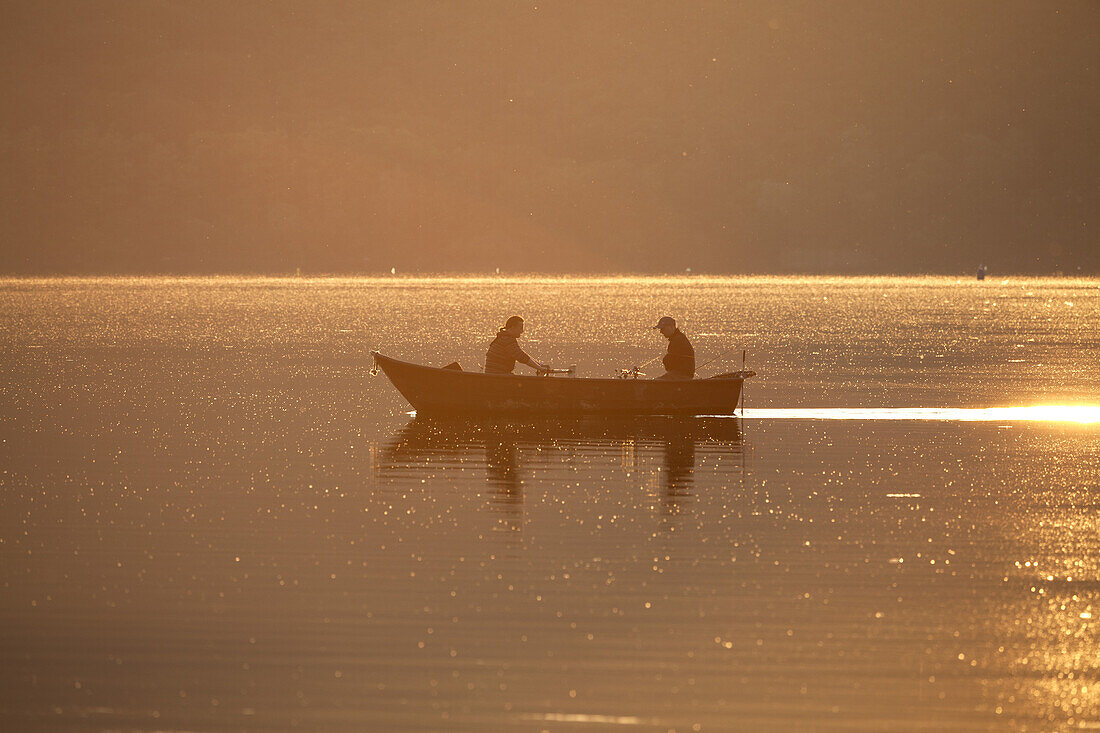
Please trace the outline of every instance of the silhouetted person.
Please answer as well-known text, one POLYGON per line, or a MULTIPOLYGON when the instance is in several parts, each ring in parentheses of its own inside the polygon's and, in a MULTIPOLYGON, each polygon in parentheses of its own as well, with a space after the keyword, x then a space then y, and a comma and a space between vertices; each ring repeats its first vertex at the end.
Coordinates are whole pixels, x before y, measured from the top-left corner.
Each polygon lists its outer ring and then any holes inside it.
POLYGON ((511 374, 517 361, 538 370, 546 370, 546 366, 536 361, 523 351, 518 344, 518 339, 524 329, 524 320, 518 316, 511 316, 506 322, 505 326, 499 330, 497 335, 487 350, 484 372, 488 374, 511 374))
POLYGON ((985 279, 987 270, 985 264, 979 264, 977 271, 977 280, 981 281, 985 279))
POLYGON ((662 359, 666 372, 657 379, 680 379, 689 380, 694 378, 695 370, 695 357, 693 347, 685 335, 677 328, 675 319, 667 316, 660 318, 654 329, 660 331, 669 341, 667 353, 662 359))

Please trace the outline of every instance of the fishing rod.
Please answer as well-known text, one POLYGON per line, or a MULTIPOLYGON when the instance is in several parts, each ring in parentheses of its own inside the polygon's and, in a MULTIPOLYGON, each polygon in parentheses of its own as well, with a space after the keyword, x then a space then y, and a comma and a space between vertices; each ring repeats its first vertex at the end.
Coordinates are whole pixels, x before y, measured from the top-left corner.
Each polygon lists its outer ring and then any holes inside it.
MULTIPOLYGON (((746 370, 747 349, 742 349, 742 368, 740 372, 732 372, 725 374, 718 375, 710 378, 723 377, 740 377, 742 380, 742 387, 739 394, 740 410, 743 417, 745 397, 744 381, 746 378, 756 376, 755 372, 746 370)), ((728 354, 737 348, 733 347, 704 363, 702 367, 728 354)))
POLYGON ((662 358, 664 354, 660 354, 645 363, 633 366, 629 369, 619 369, 617 375, 619 380, 636 380, 641 376, 645 376, 646 372, 641 371, 644 366, 648 366, 655 361, 662 358))
MULTIPOLYGON (((639 366, 635 366, 630 369, 619 369, 618 378, 624 379, 631 378, 637 379, 640 376, 645 376, 644 372, 641 371, 643 367, 647 366, 663 356, 664 355, 658 355, 639 366)), ((730 348, 707 361, 697 367, 696 371, 700 370, 704 367, 736 350, 736 346, 730 348)), ((744 359, 745 355, 743 351, 743 366, 742 373, 744 373, 744 359)))
POLYGON ((663 357, 663 355, 659 355, 639 365, 636 365, 629 369, 621 368, 618 371, 617 377, 620 379, 636 379, 640 376, 645 376, 645 373, 641 370, 658 359, 663 357))
MULTIPOLYGON (((740 392, 741 412, 742 418, 744 415, 744 410, 745 394, 744 381, 742 381, 742 386, 740 392)), ((742 375, 745 375, 746 371, 746 358, 747 350, 742 350, 742 375)))
MULTIPOLYGON (((737 346, 730 348, 707 361, 697 367, 697 371, 702 369, 704 367, 736 350, 737 346)), ((743 354, 743 368, 744 366, 744 352, 743 354)))

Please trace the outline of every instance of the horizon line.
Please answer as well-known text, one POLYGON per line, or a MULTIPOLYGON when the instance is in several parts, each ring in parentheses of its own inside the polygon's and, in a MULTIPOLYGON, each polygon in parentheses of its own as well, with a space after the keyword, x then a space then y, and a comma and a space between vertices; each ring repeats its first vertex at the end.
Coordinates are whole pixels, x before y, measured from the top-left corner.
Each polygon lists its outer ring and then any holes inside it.
POLYGON ((1013 279, 1074 281, 1100 279, 1100 273, 1055 273, 1009 272, 993 275, 987 274, 983 281, 972 275, 930 272, 890 273, 828 273, 772 272, 721 273, 711 272, 674 272, 652 273, 626 271, 616 272, 520 271, 500 272, 403 271, 389 272, 370 271, 348 272, 268 272, 224 272, 74 273, 34 274, 0 272, 0 282, 128 280, 206 280, 223 279, 288 281, 343 280, 397 281, 402 280, 538 280, 657 280, 716 280, 757 279, 833 280, 880 278, 885 279, 933 279, 992 284, 1003 284, 1013 279))

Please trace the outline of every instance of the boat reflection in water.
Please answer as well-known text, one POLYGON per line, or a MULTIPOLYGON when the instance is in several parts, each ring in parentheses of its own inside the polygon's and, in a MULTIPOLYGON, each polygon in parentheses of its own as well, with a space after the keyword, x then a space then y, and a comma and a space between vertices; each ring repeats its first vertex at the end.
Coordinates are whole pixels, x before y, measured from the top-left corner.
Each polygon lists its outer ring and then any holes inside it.
POLYGON ((472 483, 471 490, 481 490, 487 485, 489 503, 507 518, 506 528, 516 532, 522 529, 525 493, 537 487, 543 496, 559 497, 579 491, 585 499, 607 498, 615 503, 628 502, 635 489, 666 518, 678 515, 693 501, 697 479, 717 485, 725 473, 743 474, 743 441, 738 418, 689 418, 626 416, 590 416, 573 418, 518 420, 465 416, 417 416, 397 432, 383 452, 381 470, 405 473, 432 468, 462 468, 454 480, 472 483), (706 467, 696 468, 699 454, 706 467), (484 467, 484 484, 476 469, 484 467))

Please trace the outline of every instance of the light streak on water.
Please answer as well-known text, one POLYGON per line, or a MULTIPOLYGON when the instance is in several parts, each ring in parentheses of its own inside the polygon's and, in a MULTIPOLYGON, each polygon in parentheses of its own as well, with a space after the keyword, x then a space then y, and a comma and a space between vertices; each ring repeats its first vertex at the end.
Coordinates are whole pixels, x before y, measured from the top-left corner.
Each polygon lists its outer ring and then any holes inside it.
POLYGON ((995 421, 1030 422, 1071 422, 1085 424, 1100 423, 1100 405, 1040 405, 1028 406, 977 408, 768 408, 746 409, 743 414, 744 418, 771 419, 831 420, 871 420, 988 422, 995 421))
POLYGON ((538 713, 536 714, 523 714, 520 719, 526 721, 538 721, 571 723, 635 726, 644 724, 643 720, 636 716, 608 715, 598 714, 562 713, 538 713))

